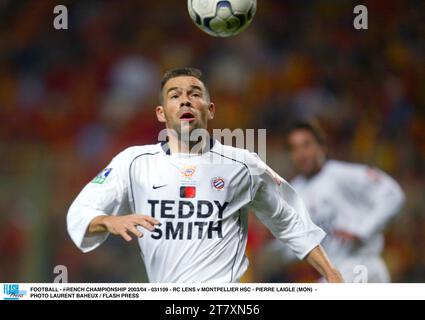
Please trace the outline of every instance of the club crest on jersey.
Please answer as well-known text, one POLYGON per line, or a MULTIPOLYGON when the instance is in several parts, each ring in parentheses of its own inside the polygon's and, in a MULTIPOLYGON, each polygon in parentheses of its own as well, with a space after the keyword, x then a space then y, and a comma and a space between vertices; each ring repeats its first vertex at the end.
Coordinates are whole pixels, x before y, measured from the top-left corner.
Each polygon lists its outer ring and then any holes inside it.
POLYGON ((225 186, 225 182, 223 178, 219 177, 214 177, 211 182, 211 187, 212 185, 213 190, 219 191, 223 191, 223 190, 225 186))
POLYGON ((103 184, 107 178, 110 174, 112 170, 112 168, 106 168, 98 174, 92 181, 92 183, 101 184, 103 184))
POLYGON ((191 179, 195 173, 196 171, 196 166, 187 166, 180 170, 180 172, 182 177, 186 179, 191 179))

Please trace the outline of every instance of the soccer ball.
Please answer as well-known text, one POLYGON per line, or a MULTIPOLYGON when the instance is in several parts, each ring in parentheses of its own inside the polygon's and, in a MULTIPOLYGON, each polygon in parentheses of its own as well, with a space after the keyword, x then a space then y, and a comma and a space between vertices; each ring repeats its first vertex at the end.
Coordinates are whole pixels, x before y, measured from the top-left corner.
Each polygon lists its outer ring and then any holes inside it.
POLYGON ((191 18, 199 28, 210 35, 218 37, 227 37, 237 35, 248 27, 255 15, 257 0, 229 0, 225 1, 219 0, 188 0, 188 10, 191 18))

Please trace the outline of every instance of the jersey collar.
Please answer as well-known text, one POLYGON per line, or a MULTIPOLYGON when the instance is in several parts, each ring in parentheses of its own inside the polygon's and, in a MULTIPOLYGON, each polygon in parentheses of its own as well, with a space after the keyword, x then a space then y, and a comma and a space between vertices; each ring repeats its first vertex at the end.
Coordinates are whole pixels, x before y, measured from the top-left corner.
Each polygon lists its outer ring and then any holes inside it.
MULTIPOLYGON (((217 141, 211 138, 210 137, 209 141, 204 149, 203 155, 204 154, 208 152, 213 148, 217 141)), ((170 149, 169 147, 168 140, 160 143, 160 146, 162 150, 163 150, 166 155, 171 155, 170 149)))

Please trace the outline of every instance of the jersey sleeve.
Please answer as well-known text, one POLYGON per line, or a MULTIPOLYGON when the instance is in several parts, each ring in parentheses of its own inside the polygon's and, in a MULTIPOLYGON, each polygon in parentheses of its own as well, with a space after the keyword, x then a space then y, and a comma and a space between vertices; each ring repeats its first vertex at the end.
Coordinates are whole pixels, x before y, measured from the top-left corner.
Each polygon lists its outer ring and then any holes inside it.
POLYGON ((299 259, 303 259, 310 251, 320 244, 323 239, 326 235, 324 231, 313 223, 301 198, 289 184, 263 162, 255 154, 256 161, 256 173, 253 177, 253 184, 254 194, 251 206, 257 217, 265 224, 275 237, 285 243, 299 259))
POLYGON ((116 215, 124 212, 129 209, 128 194, 128 179, 126 173, 126 156, 122 153, 114 158, 106 168, 102 171, 90 182, 86 185, 70 206, 67 216, 67 226, 68 232, 72 240, 81 251, 86 252, 93 250, 106 240, 108 236, 107 232, 90 235, 85 234, 90 223, 95 217, 103 215, 116 215))
POLYGON ((361 239, 366 239, 377 232, 380 232, 386 224, 400 209, 404 202, 405 196, 399 184, 391 177, 379 169, 369 167, 364 165, 350 164, 346 164, 337 171, 336 175, 338 198, 341 202, 339 206, 343 212, 338 216, 342 217, 337 222, 335 227, 351 233, 357 236, 361 239))

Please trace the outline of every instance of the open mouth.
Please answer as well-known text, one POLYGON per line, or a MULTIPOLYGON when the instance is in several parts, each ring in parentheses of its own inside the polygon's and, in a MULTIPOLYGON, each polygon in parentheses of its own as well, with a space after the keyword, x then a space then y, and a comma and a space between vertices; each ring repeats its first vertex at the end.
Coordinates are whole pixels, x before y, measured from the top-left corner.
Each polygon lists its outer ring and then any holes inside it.
POLYGON ((195 120, 195 118, 193 114, 189 112, 187 112, 183 113, 180 117, 180 120, 185 121, 191 121, 195 120))

